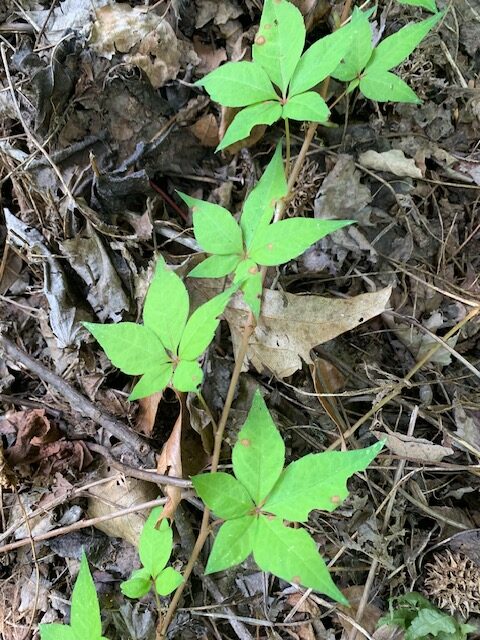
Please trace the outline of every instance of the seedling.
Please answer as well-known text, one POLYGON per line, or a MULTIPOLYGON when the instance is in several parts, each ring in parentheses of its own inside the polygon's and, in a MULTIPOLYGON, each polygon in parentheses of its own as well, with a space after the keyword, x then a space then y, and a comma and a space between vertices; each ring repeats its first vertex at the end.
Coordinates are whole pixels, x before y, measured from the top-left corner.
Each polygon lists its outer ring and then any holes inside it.
POLYGON ((70 621, 70 625, 55 624, 39 624, 41 640, 109 640, 102 635, 102 629, 99 604, 94 583, 88 565, 87 558, 83 552, 79 571, 72 594, 70 621))
POLYGON ((218 518, 225 520, 218 531, 206 568, 206 573, 213 573, 243 562, 251 552, 260 568, 290 582, 317 590, 344 604, 349 603, 333 582, 324 561, 318 552, 314 541, 305 529, 286 526, 284 522, 306 522, 313 508, 333 512, 349 494, 345 482, 353 473, 364 470, 382 448, 383 442, 377 443, 368 448, 349 452, 328 452, 307 455, 284 468, 285 446, 280 434, 269 413, 261 394, 257 391, 246 421, 238 436, 232 455, 234 476, 221 472, 197 475, 192 480, 197 493, 218 518))
POLYGON ((281 152, 281 143, 279 143, 273 157, 255 188, 250 193, 245 201, 239 225, 231 214, 224 207, 196 199, 182 193, 178 194, 193 210, 194 234, 201 247, 208 253, 213 254, 192 270, 188 276, 201 277, 222 277, 235 272, 234 282, 241 285, 246 301, 257 319, 260 313, 262 282, 259 266, 272 266, 284 263, 303 253, 309 246, 328 234, 353 222, 346 220, 322 220, 303 218, 295 218, 271 223, 276 203, 288 193, 281 152))
POLYGON ((465 640, 468 634, 476 631, 476 627, 458 622, 454 617, 440 610, 419 593, 414 592, 390 599, 390 610, 388 615, 381 618, 378 622, 378 626, 389 625, 398 627, 404 631, 405 640, 432 640, 435 636, 442 640, 465 640))
POLYGON ((231 288, 213 298, 196 309, 189 318, 189 297, 185 286, 180 278, 167 267, 163 259, 159 259, 155 273, 146 296, 143 314, 144 325, 128 322, 106 325, 85 322, 84 325, 98 341, 113 364, 126 374, 142 376, 129 396, 130 400, 146 397, 162 390, 170 384, 178 391, 196 391, 203 379, 203 372, 197 360, 201 356, 212 340, 222 314, 234 290, 231 288))
POLYGON ((162 512, 162 507, 156 507, 150 514, 142 530, 139 541, 139 554, 143 567, 133 572, 130 578, 121 584, 121 592, 129 598, 140 598, 146 595, 154 585, 157 595, 166 596, 176 589, 183 581, 182 575, 171 567, 166 567, 173 548, 173 536, 171 528, 166 518, 161 520, 158 529, 156 525, 162 512))

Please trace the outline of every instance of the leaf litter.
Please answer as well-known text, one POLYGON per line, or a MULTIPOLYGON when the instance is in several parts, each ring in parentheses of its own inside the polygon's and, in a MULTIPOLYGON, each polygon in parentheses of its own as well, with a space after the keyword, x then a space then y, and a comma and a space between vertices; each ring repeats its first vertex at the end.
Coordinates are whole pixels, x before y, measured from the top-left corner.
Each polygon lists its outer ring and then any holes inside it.
MULTIPOLYGON (((108 412, 148 437, 150 453, 144 461, 66 404, 61 390, 7 355, 0 355, 1 483, 6 514, 1 544, 25 541, 25 546, 5 556, 0 623, 5 637, 34 637, 28 625, 66 620, 72 581, 58 577, 77 570, 82 545, 89 541, 97 588, 119 613, 106 614, 107 638, 152 638, 154 603, 147 598, 143 610, 121 600, 116 585, 132 571, 127 560, 144 522, 142 513, 112 519, 113 512, 158 498, 157 485, 114 471, 88 444, 105 446, 127 469, 155 469, 186 477, 208 464, 212 436, 247 313, 240 299, 234 298, 203 362, 205 399, 215 416, 208 416, 191 393, 182 417, 170 392, 129 405, 129 382, 85 336, 81 321, 134 321, 142 316, 143 301, 157 252, 182 274, 192 268, 190 220, 175 190, 225 206, 234 213, 266 165, 282 130, 256 129, 243 150, 232 148, 223 158, 213 153, 234 113, 220 109, 191 84, 226 61, 249 60, 258 23, 259 3, 253 0, 175 2, 151 6, 88 0, 16 4, 8 0, 0 9, 0 27, 14 90, 28 132, 19 121, 4 69, 0 77, 2 226, 0 230, 0 312, 2 328, 26 351, 108 412), (52 535, 63 526, 80 526, 86 517, 102 518, 85 538, 69 533, 36 544, 42 575, 34 573, 28 535, 52 535), (63 180, 31 140, 40 141, 63 180), (31 514, 30 533, 25 524, 25 512, 31 514)), ((294 619, 296 637, 312 639, 339 632, 352 637, 351 619, 379 639, 374 621, 388 610, 388 597, 421 588, 437 547, 445 546, 478 564, 478 458, 479 454, 478 377, 451 353, 451 348, 478 369, 478 319, 462 327, 437 350, 397 396, 382 407, 380 403, 478 301, 479 233, 477 214, 479 108, 476 93, 480 20, 471 2, 459 0, 445 19, 447 27, 429 37, 416 55, 396 71, 423 99, 423 105, 374 106, 358 98, 353 109, 341 100, 335 108, 336 128, 324 128, 311 148, 312 169, 303 172, 289 214, 358 222, 321 240, 296 260, 268 273, 263 312, 250 344, 227 432, 232 443, 248 412, 254 386, 262 386, 287 443, 287 462, 330 447, 340 435, 349 449, 365 445, 370 430, 388 441, 373 469, 351 480, 352 495, 331 518, 313 511, 308 529, 326 557, 338 557, 333 569, 354 606, 337 618, 311 597, 303 599, 283 580, 265 584, 248 560, 232 575, 239 592, 235 615, 270 621, 279 637, 287 637, 284 624, 294 619), (370 412, 370 418, 352 434, 352 425, 370 412), (390 516, 376 509, 388 496, 390 516), (367 607, 358 604, 364 594, 375 597, 367 607), (377 562, 372 586, 366 579, 377 562)), ((195 612, 212 601, 195 580, 173 627, 176 637, 237 637, 227 620, 199 617, 195 612)), ((399 3, 382 3, 375 34, 384 38, 407 23, 415 9, 399 3)), ((326 32, 331 2, 298 2, 313 41, 316 28, 326 32)), ((212 283, 187 282, 201 303, 214 294, 212 283)), ((180 570, 188 561, 187 542, 172 555, 180 570)), ((212 577, 224 596, 229 596, 229 573, 212 577)), ((188 506, 187 518, 195 530, 200 514, 188 506)), ((302 130, 293 129, 294 150, 300 150, 302 130)), ((178 498, 178 489, 171 496, 172 512, 178 498)))

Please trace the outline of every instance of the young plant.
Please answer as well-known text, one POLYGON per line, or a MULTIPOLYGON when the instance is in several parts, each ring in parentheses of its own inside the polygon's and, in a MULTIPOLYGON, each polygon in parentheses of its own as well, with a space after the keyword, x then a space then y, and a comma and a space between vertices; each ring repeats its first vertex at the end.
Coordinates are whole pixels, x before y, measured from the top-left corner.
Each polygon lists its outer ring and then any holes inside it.
POLYGON ((383 447, 382 441, 365 449, 347 452, 328 452, 307 455, 284 468, 285 445, 258 390, 246 421, 238 436, 232 455, 234 476, 221 472, 197 475, 191 479, 199 496, 218 518, 224 520, 216 536, 206 569, 206 573, 221 571, 244 561, 251 552, 259 568, 290 582, 317 590, 344 604, 349 603, 333 582, 324 561, 318 552, 313 538, 302 528, 292 528, 284 523, 306 522, 311 509, 320 509, 331 512, 336 509, 348 495, 346 481, 353 473, 364 470, 383 447))
POLYGON ((317 41, 302 54, 305 44, 306 32, 302 14, 295 6, 286 0, 265 0, 259 29, 252 50, 253 61, 229 62, 218 68, 200 80, 196 84, 205 88, 214 101, 229 107, 247 107, 236 115, 217 149, 217 151, 247 137, 254 126, 260 124, 271 125, 281 118, 303 121, 328 122, 330 112, 323 98, 312 89, 329 75, 338 65, 349 48, 351 35, 348 31, 341 29, 317 41))
POLYGON ((72 594, 70 620, 70 625, 55 624, 39 624, 41 640, 109 640, 102 635, 102 629, 99 605, 94 583, 90 572, 85 554, 83 553, 79 571, 72 594))
POLYGON ((189 297, 185 286, 180 278, 166 266, 164 259, 160 258, 146 296, 143 313, 144 325, 128 322, 106 325, 85 322, 85 326, 99 342, 112 363, 127 375, 142 375, 129 397, 130 401, 141 398, 163 390, 169 384, 179 391, 196 391, 203 379, 203 371, 197 361, 212 340, 220 318, 234 290, 230 288, 199 307, 189 317, 189 297))
POLYGON ((129 579, 121 584, 121 592, 129 598, 140 598, 146 595, 153 586, 158 595, 166 596, 176 589, 183 581, 182 575, 171 567, 166 567, 173 548, 173 534, 166 518, 162 519, 158 528, 155 528, 162 511, 162 507, 157 507, 152 510, 143 528, 140 536, 138 549, 143 568, 134 571, 129 579))
POLYGON ((255 188, 251 192, 245 201, 239 225, 231 214, 223 207, 179 193, 188 206, 192 207, 193 215, 194 234, 201 248, 212 255, 192 270, 188 275, 195 277, 222 277, 235 272, 234 282, 240 284, 246 301, 257 319, 260 313, 262 282, 259 266, 273 266, 285 263, 303 253, 309 246, 328 234, 354 222, 346 220, 322 220, 303 218, 293 218, 271 223, 276 203, 287 194, 287 186, 281 152, 281 143, 279 143, 273 157, 255 188))
POLYGON ((392 102, 421 103, 421 101, 411 88, 401 78, 390 72, 408 57, 428 33, 438 22, 443 17, 443 13, 438 13, 421 22, 407 25, 394 34, 384 39, 374 49, 372 42, 372 31, 367 14, 355 7, 350 24, 343 28, 348 31, 354 43, 338 66, 331 74, 334 79, 349 83, 347 91, 351 93, 357 86, 365 97, 380 102, 392 102))
POLYGON ((476 627, 458 622, 454 617, 440 610, 419 593, 414 592, 390 599, 390 613, 380 619, 377 626, 390 625, 398 627, 404 631, 405 640, 431 640, 435 637, 441 640, 465 640, 468 633, 476 632, 476 627))

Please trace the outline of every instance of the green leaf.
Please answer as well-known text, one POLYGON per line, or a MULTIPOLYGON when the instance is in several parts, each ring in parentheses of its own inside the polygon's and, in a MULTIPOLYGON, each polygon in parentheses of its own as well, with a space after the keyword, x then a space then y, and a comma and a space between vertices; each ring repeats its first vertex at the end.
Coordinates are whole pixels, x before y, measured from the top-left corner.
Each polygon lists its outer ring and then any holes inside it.
POLYGON ((282 437, 273 421, 262 396, 257 389, 254 396, 252 405, 232 451, 233 470, 238 480, 247 490, 254 502, 259 505, 272 489, 281 474, 285 459, 285 447, 282 437))
POLYGON ((374 72, 365 74, 360 81, 360 90, 366 98, 380 102, 399 102, 421 104, 421 101, 411 88, 402 80, 397 76, 392 73, 385 71, 379 71, 375 70, 374 72))
POLYGON ((401 4, 415 6, 424 8, 434 13, 437 11, 435 0, 396 0, 401 4))
POLYGON ((254 275, 252 275, 242 283, 242 289, 245 301, 250 308, 254 316, 258 319, 260 315, 261 308, 263 284, 260 272, 258 272, 254 275))
POLYGON ((444 13, 439 13, 427 19, 417 23, 409 24, 402 28, 394 34, 386 38, 376 47, 370 60, 366 68, 367 73, 382 71, 387 71, 401 64, 414 50, 430 31, 439 21, 443 17, 444 13))
POLYGON ((246 139, 255 125, 270 125, 280 119, 282 111, 281 103, 274 101, 266 101, 246 107, 236 115, 227 130, 222 140, 215 151, 221 150, 236 142, 246 139))
POLYGON ((364 470, 376 456, 383 447, 383 442, 379 442, 365 449, 342 452, 333 451, 307 455, 292 463, 285 469, 267 500, 263 506, 263 510, 274 514, 290 521, 303 522, 307 521, 310 510, 319 509, 331 512, 336 509, 348 495, 348 490, 346 484, 347 479, 356 472, 364 470))
POLYGON ((149 396, 157 392, 162 392, 170 382, 173 372, 173 368, 171 363, 165 363, 157 366, 155 370, 145 373, 134 387, 128 399, 132 401, 149 396))
POLYGON ((255 561, 262 570, 273 574, 285 580, 317 591, 327 595, 340 603, 348 605, 348 601, 334 584, 324 561, 318 552, 314 541, 304 529, 296 529, 285 527, 279 518, 268 518, 261 515, 258 520, 253 552, 255 561))
POLYGON ((222 255, 241 254, 243 250, 243 242, 241 229, 235 219, 228 210, 218 205, 191 197, 178 191, 177 192, 187 205, 192 208, 193 214, 193 221, 195 238, 203 249, 209 253, 222 255))
POLYGON ((77 637, 73 629, 69 626, 56 623, 52 623, 50 624, 40 624, 39 627, 41 640, 77 640, 77 637))
POLYGON ((172 386, 176 389, 181 392, 196 391, 203 380, 203 372, 198 362, 187 360, 180 360, 176 367, 173 375, 172 386))
POLYGON ((265 0, 259 28, 253 47, 253 59, 263 67, 272 81, 276 84, 285 96, 288 85, 302 53, 305 42, 305 26, 301 12, 292 4, 285 0, 265 0))
POLYGON ((172 567, 167 567, 159 574, 155 581, 155 588, 157 592, 160 596, 165 596, 173 592, 184 580, 182 575, 172 567))
POLYGON ((283 108, 282 117, 302 121, 326 122, 330 115, 330 111, 322 97, 318 93, 310 91, 289 98, 283 108))
POLYGON ((272 266, 284 263, 302 254, 309 246, 330 233, 352 223, 352 221, 344 220, 323 220, 300 218, 293 218, 277 222, 260 230, 255 236, 249 251, 250 257, 259 264, 267 266, 272 266))
POLYGON ((219 67, 194 84, 198 86, 203 86, 213 100, 227 107, 243 107, 266 100, 277 99, 278 97, 266 72, 260 65, 253 62, 240 61, 242 62, 229 62, 219 67))
POLYGON ((192 482, 195 489, 198 494, 203 501, 214 514, 220 518, 226 520, 243 516, 253 509, 254 505, 245 487, 236 479, 232 475, 222 472, 202 474, 192 477, 192 482))
POLYGON ((282 155, 282 142, 280 141, 277 145, 274 155, 266 168, 259 181, 247 197, 245 201, 240 221, 240 224, 243 234, 245 245, 248 249, 256 230, 261 226, 268 225, 271 221, 276 203, 287 194, 288 190, 282 155))
POLYGON ((162 507, 158 507, 153 509, 143 527, 139 540, 139 553, 140 559, 144 567, 154 579, 163 570, 169 559, 172 551, 173 543, 173 534, 166 518, 162 519, 157 529, 156 525, 162 511, 162 507))
POLYGON ((314 87, 326 78, 336 69, 347 52, 351 45, 352 31, 345 27, 339 29, 333 33, 322 38, 316 42, 305 51, 295 69, 289 88, 289 97, 305 92, 314 87))
POLYGON ((189 272, 188 277, 211 278, 223 277, 234 271, 241 259, 238 255, 212 255, 203 261, 189 272))
POLYGON ((429 609, 425 608, 420 610, 411 623, 405 634, 405 640, 416 640, 421 638, 425 638, 430 635, 435 637, 442 633, 450 634, 455 633, 456 629, 455 621, 451 617, 440 611, 435 609, 429 609))
POLYGON ((226 521, 220 528, 216 535, 211 553, 205 570, 205 574, 213 573, 227 569, 244 561, 253 550, 253 542, 256 530, 257 520, 255 516, 248 515, 235 519, 226 521))
POLYGON ((201 355, 212 341, 216 330, 220 321, 219 317, 223 312, 231 297, 234 289, 230 288, 216 296, 196 309, 188 321, 181 339, 178 354, 182 360, 194 360, 201 355))
POLYGON ((83 553, 79 573, 72 594, 70 621, 70 626, 74 632, 76 637, 95 640, 101 637, 102 633, 102 629, 99 604, 95 587, 89 568, 85 553, 83 553))
POLYGON ((150 590, 152 582, 150 574, 145 568, 141 568, 141 569, 134 571, 128 580, 122 582, 120 585, 121 592, 127 597, 137 599, 146 595, 150 590))
POLYGON ((139 375, 151 370, 168 361, 168 356, 162 344, 154 332, 144 326, 129 322, 123 322, 107 325, 85 322, 84 325, 99 343, 114 366, 129 375, 139 375))
POLYGON ((341 81, 349 81, 358 76, 365 67, 371 57, 373 48, 371 27, 366 14, 357 8, 355 8, 352 15, 351 22, 342 29, 347 31, 347 36, 351 37, 351 44, 341 63, 330 75, 334 78, 341 81))
POLYGON ((185 286, 177 274, 167 267, 163 259, 159 259, 157 263, 155 273, 147 292, 143 313, 144 324, 158 336, 164 347, 172 352, 176 352, 189 312, 189 297, 185 286))

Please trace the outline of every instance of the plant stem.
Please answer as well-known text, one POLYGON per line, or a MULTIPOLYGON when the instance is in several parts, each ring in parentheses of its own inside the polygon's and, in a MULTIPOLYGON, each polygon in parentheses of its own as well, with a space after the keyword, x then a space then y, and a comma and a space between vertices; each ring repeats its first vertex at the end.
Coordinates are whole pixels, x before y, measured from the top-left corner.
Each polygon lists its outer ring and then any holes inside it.
POLYGON ((286 150, 285 171, 287 180, 290 172, 291 145, 289 119, 285 117, 284 123, 285 121, 285 128, 286 150))

